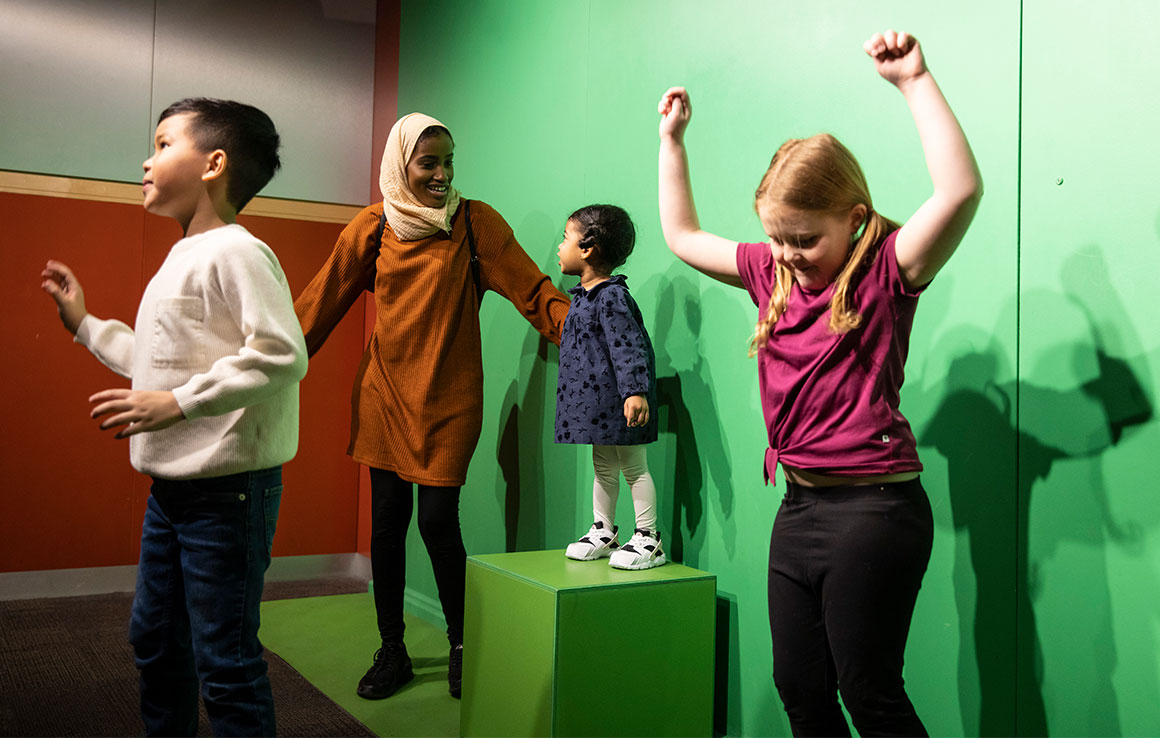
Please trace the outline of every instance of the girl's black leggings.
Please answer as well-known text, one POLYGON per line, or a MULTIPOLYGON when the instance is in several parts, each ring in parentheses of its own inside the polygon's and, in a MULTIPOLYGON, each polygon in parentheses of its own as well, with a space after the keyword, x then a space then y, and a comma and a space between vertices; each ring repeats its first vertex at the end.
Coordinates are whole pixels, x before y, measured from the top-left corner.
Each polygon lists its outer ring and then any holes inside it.
POLYGON ((904 688, 902 675, 905 646, 915 602, 930 557, 933 535, 931 507, 921 483, 916 480, 879 485, 815 488, 790 484, 777 514, 771 538, 769 566, 769 610, 773 649, 774 679, 795 736, 851 736, 837 699, 839 694, 861 736, 927 736, 904 688))
MULTIPOLYGON (((413 484, 402 479, 393 471, 371 468, 372 510, 371 558, 376 612, 381 637, 384 642, 402 641, 404 632, 403 608, 404 604, 406 537, 412 513, 414 497, 413 484)), ((459 487, 438 487, 418 485, 418 527, 431 561, 451 645, 462 644, 463 631, 466 555, 459 523, 459 487)))

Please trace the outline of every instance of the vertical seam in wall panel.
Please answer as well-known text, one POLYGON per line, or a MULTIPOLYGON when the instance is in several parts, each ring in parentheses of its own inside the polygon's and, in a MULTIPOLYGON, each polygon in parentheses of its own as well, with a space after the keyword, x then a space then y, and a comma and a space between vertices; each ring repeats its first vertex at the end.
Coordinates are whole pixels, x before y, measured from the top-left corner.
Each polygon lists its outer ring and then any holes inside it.
MULTIPOLYGON (((590 100, 592 69, 592 35, 592 0, 588 1, 588 17, 586 46, 585 93, 585 110, 586 116, 591 110, 590 100)), ((589 168, 585 166, 583 172, 583 186, 584 202, 588 203, 588 174, 589 168)), ((586 121, 585 128, 586 136, 591 136, 591 127, 586 121)))
MULTIPOLYGON (((154 0, 151 46, 149 100, 146 124, 146 133, 148 144, 146 150, 146 159, 151 158, 154 132, 152 123, 155 98, 155 77, 156 65, 158 0, 154 0)), ((146 237, 146 231, 147 215, 142 202, 141 216, 142 222, 142 245, 139 283, 142 294, 146 285, 146 271, 148 244, 146 237)))
MULTIPOLYGON (((155 0, 153 4, 153 19, 151 41, 149 101, 146 133, 150 142, 152 142, 153 136, 152 118, 154 106, 156 57, 157 16, 158 12, 157 5, 158 0, 155 0)), ((150 153, 147 146, 146 159, 150 153)))
MULTIPOLYGON (((1019 573, 1018 558, 1024 554, 1029 557, 1027 541, 1020 539, 1024 531, 1022 518, 1023 502, 1017 499, 1021 495, 1030 495, 1030 489, 1022 491, 1020 486, 1021 474, 1021 410, 1020 406, 1022 377, 1021 358, 1021 301, 1021 246, 1022 152, 1022 119, 1024 52, 1024 0, 1019 1, 1019 33, 1017 99, 1016 213, 1015 258, 1016 301, 1015 310, 1016 331, 1015 338, 1015 372, 1016 378, 1013 422, 1015 430, 1015 471, 1016 503, 1015 530, 1015 562, 1014 572, 1019 573)), ((1020 612, 1020 600, 1017 596, 1014 630, 1016 659, 1013 703, 1014 735, 1019 736, 1020 697, 1019 692, 1021 666, 1020 662, 1021 646, 1019 642, 1021 630, 1020 621, 1028 615, 1020 612)), ((1014 586, 1027 588, 1030 584, 1017 582, 1014 586)), ((1027 509, 1029 515, 1029 501, 1027 509)))

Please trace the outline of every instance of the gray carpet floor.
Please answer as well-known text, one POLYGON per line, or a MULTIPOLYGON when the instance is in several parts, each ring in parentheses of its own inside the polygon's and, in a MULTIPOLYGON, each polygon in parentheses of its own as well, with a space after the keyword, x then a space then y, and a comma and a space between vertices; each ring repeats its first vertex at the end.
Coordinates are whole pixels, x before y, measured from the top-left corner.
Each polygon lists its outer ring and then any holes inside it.
MULTIPOLYGON (((138 708, 137 677, 127 633, 132 594, 119 594, 27 600, 0 601, 0 736, 13 737, 59 736, 64 737, 107 737, 142 736, 144 731, 138 708)), ((288 737, 371 737, 375 734, 310 684, 289 665, 267 649, 266 656, 276 709, 277 734, 288 737)), ((263 600, 365 592, 366 584, 354 579, 334 578, 312 581, 267 583, 263 600)), ((212 735, 202 706, 199 736, 212 735)))

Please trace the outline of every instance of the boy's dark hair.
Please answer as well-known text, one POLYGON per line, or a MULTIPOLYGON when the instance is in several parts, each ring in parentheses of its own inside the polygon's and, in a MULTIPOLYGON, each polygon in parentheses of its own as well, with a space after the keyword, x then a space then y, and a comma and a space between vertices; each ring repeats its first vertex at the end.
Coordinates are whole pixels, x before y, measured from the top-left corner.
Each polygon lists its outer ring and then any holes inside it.
POLYGON ((189 132, 199 150, 207 152, 221 148, 227 154, 227 201, 239 211, 267 184, 281 165, 279 156, 280 138, 270 117, 256 107, 233 101, 199 97, 182 99, 170 105, 159 116, 158 123, 172 116, 187 113, 194 114, 189 123, 189 132))
POLYGON ((575 223, 580 233, 579 248, 593 248, 599 264, 609 272, 624 264, 633 249, 635 242, 635 227, 627 212, 618 206, 606 204, 595 204, 578 209, 570 215, 568 220, 575 223))
POLYGON ((449 130, 443 126, 432 125, 424 129, 416 141, 416 146, 426 140, 441 135, 445 135, 454 142, 453 138, 449 130))

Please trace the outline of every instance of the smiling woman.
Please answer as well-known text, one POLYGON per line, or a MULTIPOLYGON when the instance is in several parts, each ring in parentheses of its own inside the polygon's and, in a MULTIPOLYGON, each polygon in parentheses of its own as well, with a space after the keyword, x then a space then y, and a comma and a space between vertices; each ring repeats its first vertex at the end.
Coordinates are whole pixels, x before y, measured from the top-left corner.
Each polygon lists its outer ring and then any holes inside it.
POLYGON ((348 453, 371 468, 372 496, 371 554, 377 615, 382 645, 357 690, 363 698, 386 698, 414 676, 403 642, 404 552, 417 484, 419 529, 430 556, 448 628, 450 693, 459 696, 466 557, 458 519, 459 493, 482 426, 482 369, 479 310, 482 294, 490 289, 507 298, 540 333, 558 345, 569 302, 527 256, 504 219, 486 203, 465 201, 452 186, 454 144, 449 130, 433 118, 415 112, 397 121, 387 138, 380 178, 384 202, 364 209, 344 230, 330 258, 295 303, 312 356, 354 301, 369 287, 374 291, 377 320, 353 388, 357 418, 348 453), (478 278, 473 277, 472 248, 480 260, 478 278))
POLYGON ((450 183, 453 178, 453 154, 454 144, 449 132, 441 126, 430 126, 423 131, 416 143, 415 151, 411 155, 406 170, 408 187, 425 206, 433 208, 440 208, 445 206, 450 189, 450 183))

